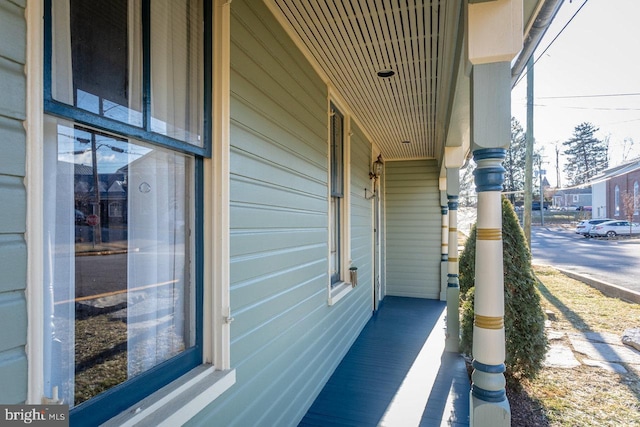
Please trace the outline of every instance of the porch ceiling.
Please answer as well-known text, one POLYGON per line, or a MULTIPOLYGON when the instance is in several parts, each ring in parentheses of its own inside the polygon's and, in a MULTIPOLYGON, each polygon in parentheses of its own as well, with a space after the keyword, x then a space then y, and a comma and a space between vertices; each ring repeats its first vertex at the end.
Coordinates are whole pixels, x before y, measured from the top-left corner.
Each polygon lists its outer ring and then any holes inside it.
MULTIPOLYGON (((385 160, 442 158, 445 145, 469 147, 469 80, 465 73, 468 68, 464 59, 464 0, 264 0, 326 80, 344 100, 360 125, 380 150, 385 160), (382 78, 376 74, 382 70, 392 70, 396 73, 392 77, 382 78)), ((552 5, 561 4, 563 0, 523 0, 526 43, 535 48, 541 35, 531 37, 530 31, 539 12, 552 5)), ((521 55, 530 55, 532 50, 525 48, 521 55)))
POLYGON ((365 131, 379 147, 385 160, 440 157, 445 135, 444 128, 450 109, 455 79, 456 59, 459 55, 462 35, 461 0, 404 1, 386 0, 357 0, 347 1, 325 0, 271 0, 309 54, 345 101, 365 131), (376 74, 382 70, 394 70, 395 76, 382 78, 376 74))

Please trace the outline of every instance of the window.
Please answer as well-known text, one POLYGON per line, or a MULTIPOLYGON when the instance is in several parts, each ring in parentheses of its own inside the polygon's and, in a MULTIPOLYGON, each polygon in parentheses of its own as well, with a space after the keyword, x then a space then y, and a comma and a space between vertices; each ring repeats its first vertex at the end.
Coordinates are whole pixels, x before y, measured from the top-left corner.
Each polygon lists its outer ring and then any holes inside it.
POLYGON ((57 397, 70 405, 72 424, 98 425, 202 363, 202 160, 211 153, 210 105, 211 81, 210 47, 211 21, 209 2, 190 0, 171 1, 123 0, 96 3, 77 0, 46 1, 44 76, 44 248, 44 394, 50 398, 57 397))
POLYGON ((634 197, 633 201, 634 211, 634 215, 638 215, 639 211, 640 201, 640 186, 637 180, 634 183, 633 197, 634 197))
POLYGON ((579 202, 579 196, 578 194, 574 194, 573 197, 573 203, 575 203, 579 202))
POLYGON ((618 185, 615 186, 614 195, 614 202, 615 210, 614 215, 619 217, 620 213, 620 189, 618 185))
POLYGON ((342 220, 342 212, 344 205, 344 117, 332 103, 331 108, 330 129, 331 127, 330 140, 330 180, 331 184, 330 217, 330 269, 331 283, 332 287, 337 285, 341 280, 341 266, 342 220))
POLYGON ((349 144, 350 124, 349 118, 342 113, 343 109, 331 101, 329 105, 329 228, 329 272, 330 280, 328 284, 329 296, 328 301, 330 306, 334 304, 350 292, 353 288, 348 281, 346 271, 349 266, 350 243, 349 220, 350 216, 349 195, 350 191, 349 176, 349 144))

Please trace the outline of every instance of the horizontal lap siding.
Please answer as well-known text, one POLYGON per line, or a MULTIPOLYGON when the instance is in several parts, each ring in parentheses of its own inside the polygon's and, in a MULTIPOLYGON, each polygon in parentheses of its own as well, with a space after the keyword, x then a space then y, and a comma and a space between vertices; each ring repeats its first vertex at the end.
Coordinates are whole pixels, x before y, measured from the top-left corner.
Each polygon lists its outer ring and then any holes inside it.
POLYGON ((439 299, 441 228, 441 218, 439 198, 437 162, 423 159, 422 161, 387 162, 385 171, 386 197, 386 250, 387 258, 386 265, 387 295, 439 299))
POLYGON ((372 201, 365 198, 365 189, 372 190, 372 182, 369 178, 369 174, 371 158, 371 146, 363 134, 356 126, 352 126, 351 150, 351 251, 352 265, 358 268, 358 283, 372 284, 373 262, 373 233, 372 226, 373 222, 372 201))
MULTIPOLYGON (((237 384, 189 422, 193 425, 221 425, 228 426, 273 425, 284 426, 297 424, 370 316, 370 283, 357 287, 333 307, 328 306, 328 120, 327 89, 262 2, 236 1, 231 4, 231 101, 230 230, 231 274, 230 293, 233 322, 231 326, 231 366, 236 370, 237 384)), ((366 246, 363 218, 367 216, 366 203, 360 200, 352 212, 360 229, 355 234, 361 247, 366 246)), ((358 248, 358 262, 362 262, 366 282, 367 256, 358 248)), ((358 186, 363 185, 365 172, 359 169, 358 186)), ((360 140, 357 144, 360 150, 366 141, 360 140)))
POLYGON ((25 351, 27 332, 27 319, 25 293, 26 281, 26 246, 24 238, 26 219, 26 191, 24 186, 26 138, 23 123, 26 111, 26 81, 24 70, 26 47, 26 24, 24 18, 24 5, 5 1, 0 3, 0 40, 4 41, 0 46, 0 126, 0 202, 0 214, 0 325, 4 326, 0 330, 0 404, 15 404, 25 402, 27 395, 27 363, 25 351))

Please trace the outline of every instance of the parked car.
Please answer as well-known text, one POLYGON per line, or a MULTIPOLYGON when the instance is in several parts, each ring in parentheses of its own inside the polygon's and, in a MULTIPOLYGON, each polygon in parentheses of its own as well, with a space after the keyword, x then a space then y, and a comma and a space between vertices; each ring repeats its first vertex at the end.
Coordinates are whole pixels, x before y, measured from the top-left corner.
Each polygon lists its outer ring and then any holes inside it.
MULTIPOLYGON (((540 201, 532 201, 532 210, 540 210, 540 201)), ((546 200, 543 204, 543 208, 544 210, 548 210, 550 205, 548 201, 547 203, 546 200)))
POLYGON ((593 219, 580 221, 577 225, 575 231, 577 234, 581 234, 585 237, 591 237, 590 232, 594 226, 598 225, 605 222, 614 221, 609 218, 602 218, 600 219, 593 219))
POLYGON ((86 218, 85 214, 81 211, 77 209, 75 209, 75 224, 77 225, 81 225, 85 223, 86 222, 86 218))
POLYGON ((619 220, 611 220, 613 221, 604 222, 593 227, 590 232, 590 235, 603 237, 601 236, 613 237, 617 235, 623 235, 636 234, 640 233, 640 224, 636 223, 631 224, 627 221, 619 220))

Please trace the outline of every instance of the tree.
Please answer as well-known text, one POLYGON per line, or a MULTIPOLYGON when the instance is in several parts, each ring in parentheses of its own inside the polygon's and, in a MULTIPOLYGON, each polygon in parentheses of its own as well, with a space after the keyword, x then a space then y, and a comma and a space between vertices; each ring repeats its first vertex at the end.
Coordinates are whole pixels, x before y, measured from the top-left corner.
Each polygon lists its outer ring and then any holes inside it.
POLYGON ((629 223, 629 234, 632 235, 632 227, 633 219, 636 209, 637 204, 638 206, 638 201, 632 192, 627 191, 622 194, 622 203, 623 213, 629 223))
MULTIPOLYGON (((516 118, 511 117, 511 140, 503 165, 505 172, 504 191, 509 193, 508 198, 514 204, 517 192, 524 192, 525 180, 526 135, 522 126, 516 118)), ((542 157, 539 150, 536 150, 533 155, 533 163, 536 164, 540 162, 542 157)))
POLYGON ((600 130, 591 123, 585 122, 575 127, 572 138, 562 143, 566 147, 564 154, 568 156, 566 164, 564 168, 570 185, 578 185, 586 183, 594 176, 608 167, 608 145, 606 141, 598 139, 593 135, 600 130))
POLYGON ((522 126, 516 118, 512 116, 511 121, 511 140, 509 148, 506 153, 506 157, 503 163, 505 170, 504 190, 511 193, 508 198, 515 203, 515 192, 524 190, 525 176, 526 136, 522 126))
MULTIPOLYGON (((544 316, 537 287, 537 280, 531 268, 531 257, 524 234, 511 203, 503 197, 502 209, 503 260, 504 280, 506 352, 506 368, 505 377, 510 384, 516 385, 521 378, 533 378, 542 367, 548 346, 544 328, 544 316)), ((461 351, 470 355, 472 349, 474 313, 473 308, 474 301, 475 259, 476 246, 475 239, 477 233, 475 224, 460 257, 459 270, 460 294, 462 299, 461 342, 461 351)))

